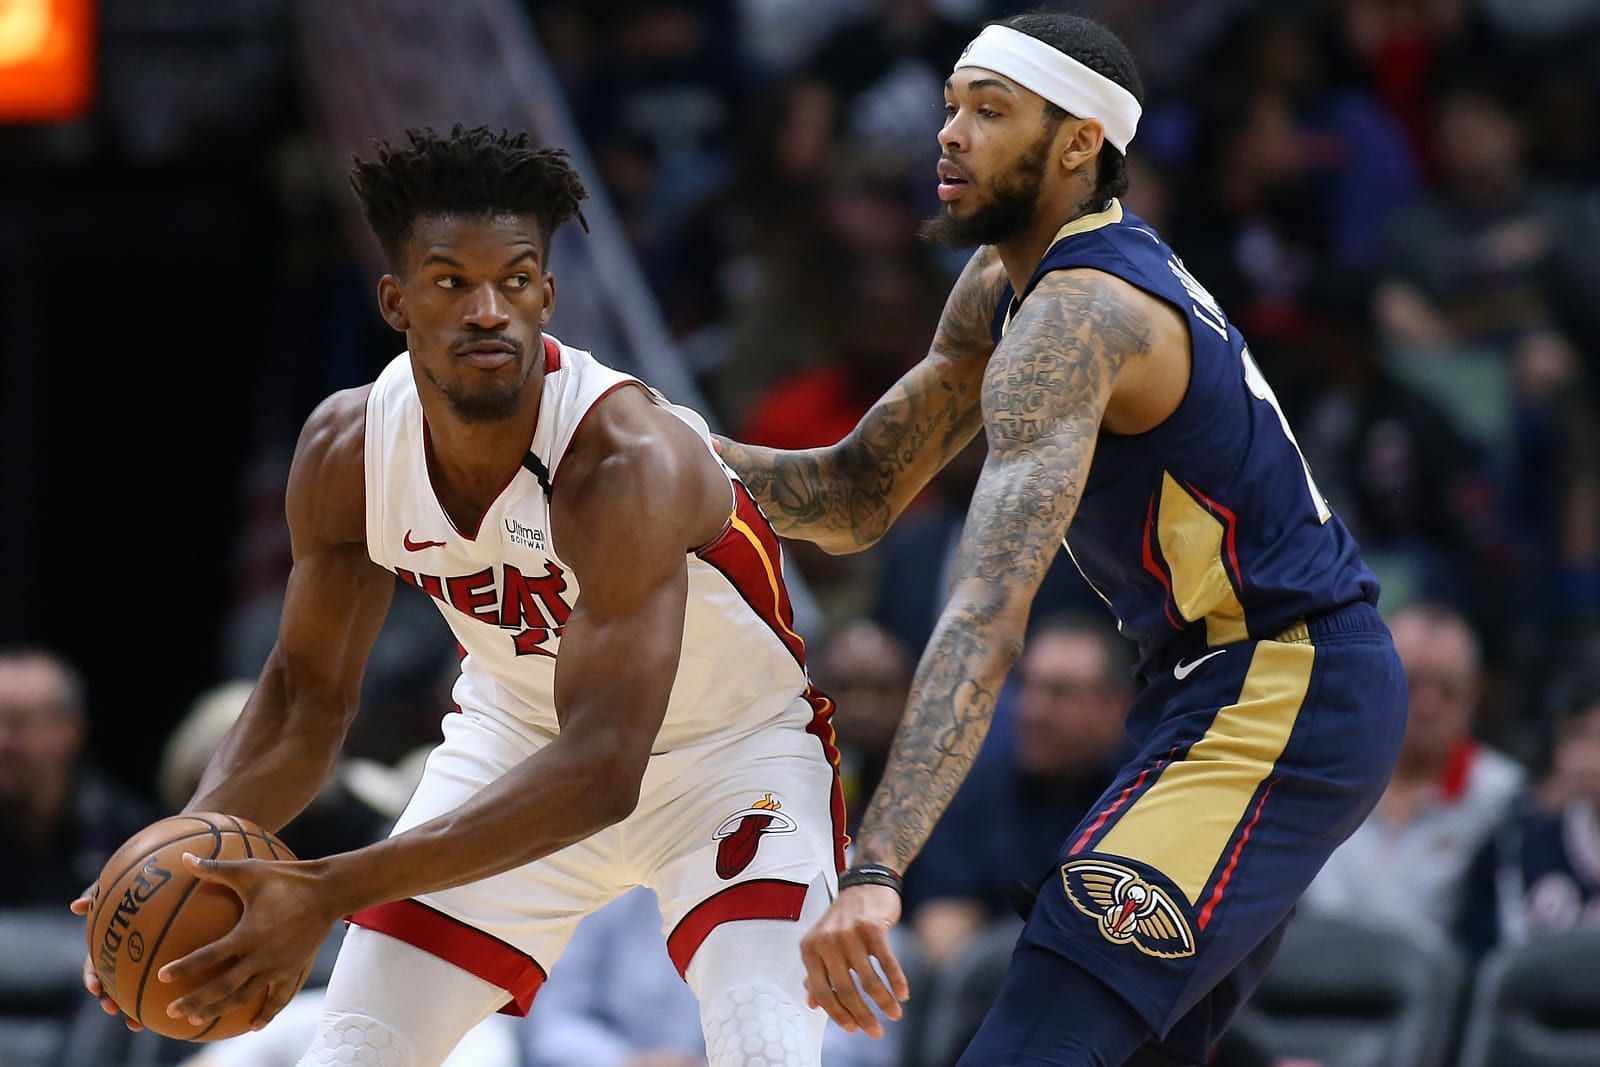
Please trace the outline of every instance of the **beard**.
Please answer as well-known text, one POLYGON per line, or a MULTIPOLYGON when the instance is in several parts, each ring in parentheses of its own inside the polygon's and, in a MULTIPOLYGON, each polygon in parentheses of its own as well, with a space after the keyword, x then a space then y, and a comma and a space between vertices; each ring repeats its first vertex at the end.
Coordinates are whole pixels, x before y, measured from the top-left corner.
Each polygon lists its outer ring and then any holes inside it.
POLYGON ((533 370, 533 365, 530 361, 517 377, 511 380, 488 379, 480 383, 478 388, 472 392, 441 382, 424 363, 421 368, 425 376, 444 397, 454 414, 464 422, 480 424, 503 421, 512 417, 520 407, 524 387, 533 370))
POLYGON ((955 248, 1000 244, 1019 234, 1035 217, 1054 131, 1047 131, 1026 154, 993 180, 989 202, 965 217, 954 215, 950 206, 945 206, 938 215, 923 222, 918 235, 925 241, 955 248))

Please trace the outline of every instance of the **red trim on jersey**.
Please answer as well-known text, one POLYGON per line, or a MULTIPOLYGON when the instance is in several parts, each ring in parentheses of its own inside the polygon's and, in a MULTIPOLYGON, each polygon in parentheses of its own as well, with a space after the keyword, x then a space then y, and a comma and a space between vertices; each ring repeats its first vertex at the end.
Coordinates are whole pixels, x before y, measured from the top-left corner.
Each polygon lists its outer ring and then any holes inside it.
POLYGON ((545 355, 544 370, 545 375, 561 370, 561 352, 559 344, 547 336, 542 337, 545 355))
POLYGON ((629 386, 644 387, 642 382, 630 378, 613 384, 597 395, 580 417, 572 435, 568 440, 567 448, 558 462, 557 468, 550 472, 550 483, 552 494, 558 482, 560 471, 564 468, 565 460, 578 440, 588 419, 603 400, 621 388, 629 386))
POLYGON ((1152 532, 1155 522, 1156 497, 1152 494, 1147 512, 1147 520, 1144 530, 1142 548, 1142 559, 1144 568, 1158 580, 1165 592, 1163 607, 1167 620, 1174 628, 1183 629, 1182 625, 1175 616, 1172 607, 1174 597, 1171 582, 1161 563, 1156 560, 1152 545, 1152 532))
POLYGON ((1115 813, 1119 811, 1132 796, 1142 788, 1147 778, 1153 773, 1158 774, 1172 759, 1176 752, 1176 747, 1168 755, 1149 767, 1144 768, 1136 779, 1126 787, 1113 804, 1104 810, 1093 823, 1082 832, 1068 854, 1075 855, 1083 851, 1098 832, 1115 813))
POLYGON ((807 891, 806 885, 779 879, 754 879, 731 886, 706 899, 694 907, 681 919, 667 938, 668 953, 680 975, 684 977, 695 953, 715 927, 727 922, 755 919, 798 921, 807 891))
POLYGON ((846 830, 846 812, 840 775, 841 759, 832 718, 835 708, 832 700, 813 685, 808 687, 804 695, 813 710, 813 717, 806 727, 806 731, 816 737, 833 772, 833 778, 830 790, 830 815, 835 846, 835 874, 846 869, 846 850, 850 841, 846 830))
POLYGON ((522 1016, 527 1014, 536 993, 547 977, 545 969, 530 956, 498 938, 414 900, 403 900, 373 907, 349 916, 348 921, 395 938, 431 954, 507 991, 512 999, 499 1010, 504 1014, 522 1016))
POLYGON ((1236 546, 1237 516, 1232 510, 1212 499, 1192 485, 1184 482, 1184 487, 1217 517, 1223 521, 1225 529, 1225 542, 1227 554, 1233 572, 1232 577, 1237 590, 1243 590, 1243 577, 1236 546))
POLYGON ((1241 854, 1261 816, 1263 808, 1275 784, 1275 780, 1266 787, 1257 802, 1252 816, 1234 847, 1222 875, 1198 918, 1197 925, 1202 932, 1208 925, 1215 909, 1224 897, 1226 889, 1234 872, 1241 854))
POLYGON ((793 627, 793 610, 783 578, 777 539, 765 517, 742 484, 732 481, 735 503, 734 513, 720 535, 694 554, 723 574, 755 613, 780 640, 803 669, 805 665, 805 644, 793 627))

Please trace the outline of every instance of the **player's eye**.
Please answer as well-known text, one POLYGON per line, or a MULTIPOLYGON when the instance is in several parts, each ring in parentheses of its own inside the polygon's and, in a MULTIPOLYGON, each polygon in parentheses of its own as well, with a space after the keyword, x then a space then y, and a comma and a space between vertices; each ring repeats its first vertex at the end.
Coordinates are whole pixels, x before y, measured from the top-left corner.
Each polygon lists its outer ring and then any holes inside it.
POLYGON ((985 107, 981 107, 976 110, 980 117, 987 118, 994 118, 999 116, 998 112, 990 108, 985 107))
POLYGON ((461 283, 461 279, 452 275, 445 275, 436 278, 434 284, 438 287, 444 289, 455 289, 460 287, 461 283))
POLYGON ((946 103, 943 109, 945 117, 947 121, 953 118, 958 110, 955 105, 946 103))
POLYGON ((531 282, 530 275, 519 273, 509 277, 504 284, 509 288, 514 289, 526 289, 531 282))

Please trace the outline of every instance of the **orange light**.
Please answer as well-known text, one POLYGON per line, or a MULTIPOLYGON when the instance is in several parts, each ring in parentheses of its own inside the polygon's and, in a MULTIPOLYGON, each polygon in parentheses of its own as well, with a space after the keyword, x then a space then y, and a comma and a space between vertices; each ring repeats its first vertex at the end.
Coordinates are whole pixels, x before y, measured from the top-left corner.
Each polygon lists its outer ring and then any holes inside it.
POLYGON ((69 121, 86 117, 92 103, 95 43, 93 0, 0 0, 0 123, 69 121))

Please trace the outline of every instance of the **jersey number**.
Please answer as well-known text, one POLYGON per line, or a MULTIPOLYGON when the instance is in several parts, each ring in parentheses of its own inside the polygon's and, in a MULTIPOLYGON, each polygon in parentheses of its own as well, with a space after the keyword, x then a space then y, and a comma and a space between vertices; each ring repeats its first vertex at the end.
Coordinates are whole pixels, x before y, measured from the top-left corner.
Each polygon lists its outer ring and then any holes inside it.
POLYGON ((1306 483, 1320 522, 1325 524, 1331 516, 1331 511, 1315 482, 1313 476, 1276 396, 1254 360, 1247 347, 1242 347, 1241 352, 1246 384, 1252 394, 1272 407, 1287 438, 1299 457, 1306 483))

